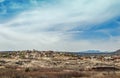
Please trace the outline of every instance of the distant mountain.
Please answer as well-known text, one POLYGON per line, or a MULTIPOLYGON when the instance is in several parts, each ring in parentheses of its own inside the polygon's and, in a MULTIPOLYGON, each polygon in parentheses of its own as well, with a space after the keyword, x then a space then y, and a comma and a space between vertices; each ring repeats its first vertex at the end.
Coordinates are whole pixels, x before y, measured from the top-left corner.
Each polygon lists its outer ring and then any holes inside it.
POLYGON ((91 50, 79 52, 76 54, 83 55, 115 55, 113 54, 118 55, 120 55, 120 48, 119 50, 112 52, 104 52, 97 50, 91 50))
POLYGON ((114 54, 120 54, 120 49, 116 51, 115 50, 114 54))
POLYGON ((94 55, 92 56, 97 55, 110 55, 114 52, 109 52, 105 51, 107 52, 104 51, 104 52, 97 50, 86 50, 88 51, 84 51, 73 53, 75 54, 85 56, 89 56, 94 55))
POLYGON ((86 51, 79 52, 82 53, 104 53, 98 50, 88 50, 86 51))

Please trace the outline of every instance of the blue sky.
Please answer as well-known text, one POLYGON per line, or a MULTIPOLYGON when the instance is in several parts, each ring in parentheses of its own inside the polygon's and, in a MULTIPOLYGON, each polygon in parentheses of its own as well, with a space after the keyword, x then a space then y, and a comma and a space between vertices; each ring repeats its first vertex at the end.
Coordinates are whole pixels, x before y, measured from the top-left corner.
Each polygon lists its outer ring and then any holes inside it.
POLYGON ((119 44, 120 46, 120 1, 118 0, 0 0, 0 50, 23 50, 30 49, 47 50, 68 51, 81 51, 95 49, 95 50, 108 51, 113 51, 119 49, 120 49, 119 44))

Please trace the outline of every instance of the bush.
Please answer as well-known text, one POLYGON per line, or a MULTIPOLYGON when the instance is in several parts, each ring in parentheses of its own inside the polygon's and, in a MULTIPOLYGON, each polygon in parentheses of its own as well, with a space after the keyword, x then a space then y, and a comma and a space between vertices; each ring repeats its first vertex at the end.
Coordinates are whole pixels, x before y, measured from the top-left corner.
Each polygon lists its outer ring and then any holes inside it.
POLYGON ((25 72, 30 72, 30 68, 25 68, 25 72))

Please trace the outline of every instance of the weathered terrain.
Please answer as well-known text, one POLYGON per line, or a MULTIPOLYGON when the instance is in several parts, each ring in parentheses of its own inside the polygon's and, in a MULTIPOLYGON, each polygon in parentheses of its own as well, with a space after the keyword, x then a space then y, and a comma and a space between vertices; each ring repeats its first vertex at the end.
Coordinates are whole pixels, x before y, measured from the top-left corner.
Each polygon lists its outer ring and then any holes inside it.
POLYGON ((120 55, 99 55, 82 56, 72 53, 59 52, 47 51, 40 51, 32 50, 34 51, 27 50, 26 51, 2 52, 0 54, 0 78, 49 78, 47 77, 52 78, 120 78, 120 55))

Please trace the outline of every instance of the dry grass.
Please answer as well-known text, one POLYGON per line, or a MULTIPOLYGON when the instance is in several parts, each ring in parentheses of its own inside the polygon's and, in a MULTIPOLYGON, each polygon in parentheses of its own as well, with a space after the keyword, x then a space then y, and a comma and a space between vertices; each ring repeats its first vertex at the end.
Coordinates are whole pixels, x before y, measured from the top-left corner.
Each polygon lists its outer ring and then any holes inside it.
POLYGON ((115 72, 117 73, 115 74, 112 72, 111 71, 108 75, 108 72, 94 71, 63 71, 63 69, 48 68, 38 68, 40 69, 36 68, 27 68, 19 70, 16 70, 16 68, 8 68, 4 69, 0 69, 0 78, 120 78, 120 76, 119 72, 115 72))
POLYGON ((86 73, 87 74, 79 72, 75 72, 71 71, 71 72, 60 70, 62 69, 57 69, 43 68, 35 69, 31 68, 27 69, 29 68, 25 69, 18 70, 11 68, 13 69, 7 68, 5 69, 0 69, 0 78, 71 78, 75 77, 73 78, 80 77, 86 77, 90 76, 86 73))

